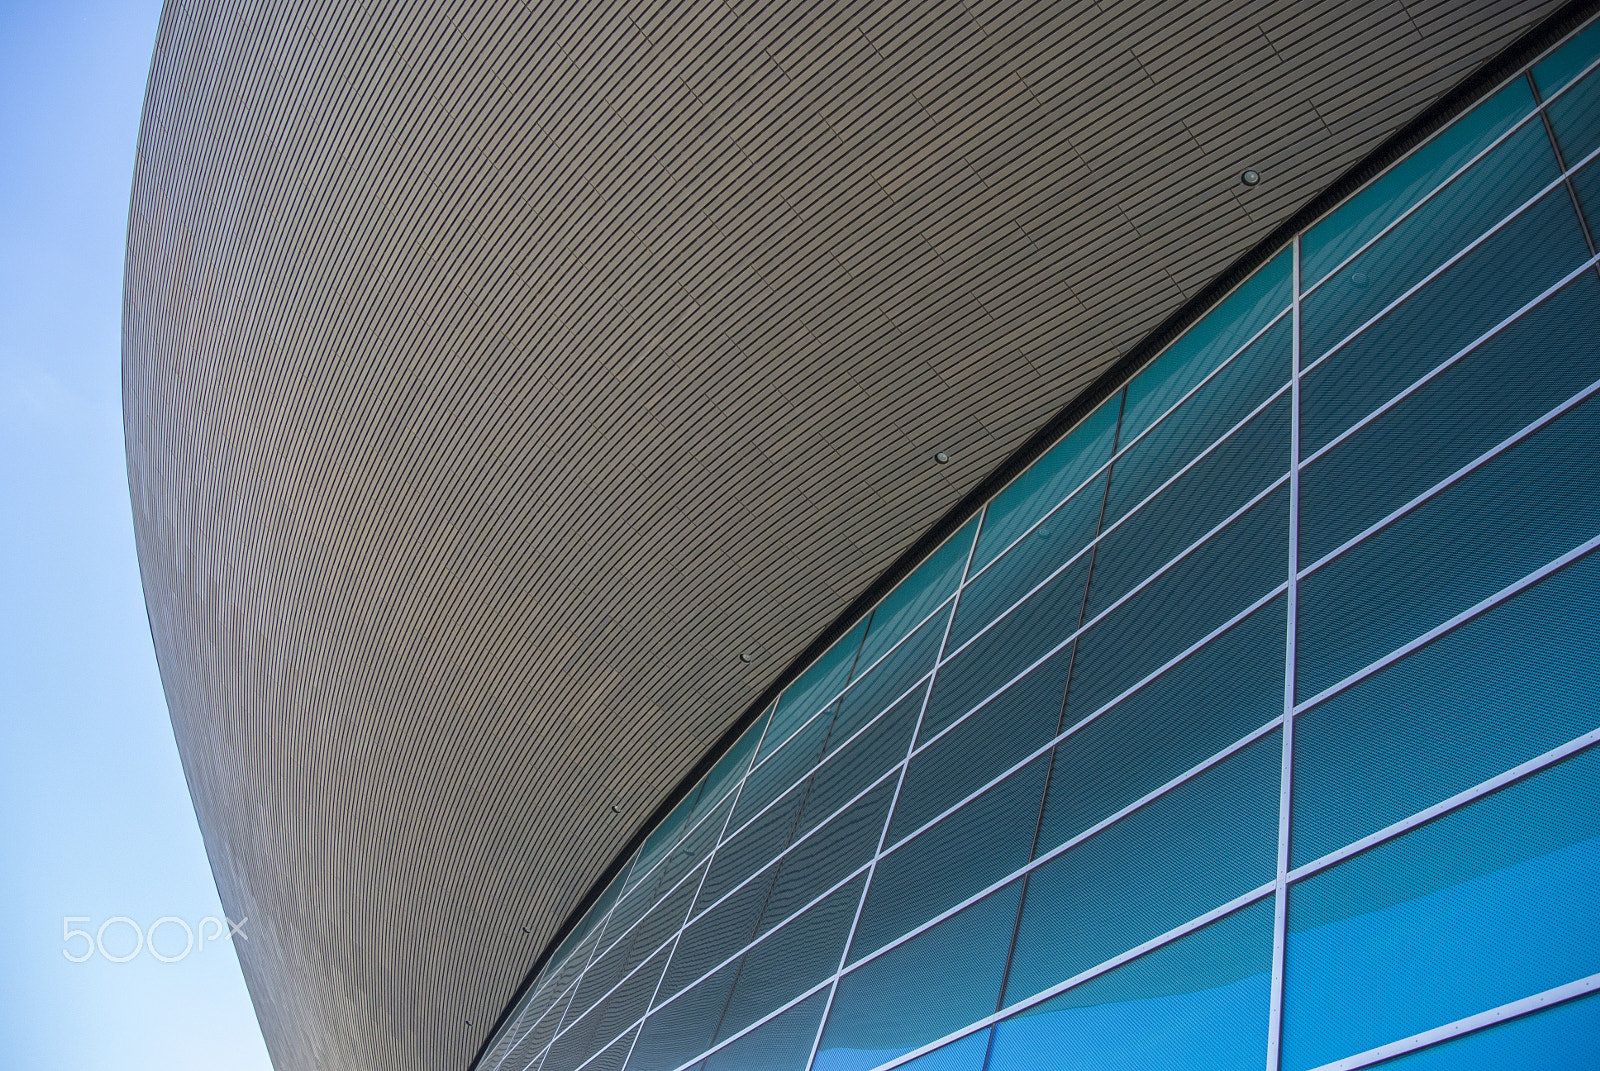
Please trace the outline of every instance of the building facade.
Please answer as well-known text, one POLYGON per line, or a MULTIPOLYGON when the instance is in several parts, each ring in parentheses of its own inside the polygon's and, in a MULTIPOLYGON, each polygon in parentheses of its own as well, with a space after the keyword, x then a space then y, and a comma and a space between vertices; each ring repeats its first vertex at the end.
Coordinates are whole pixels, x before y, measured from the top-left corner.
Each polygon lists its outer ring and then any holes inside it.
POLYGON ((1197 0, 1189 5, 693 0, 422 0, 406 3, 168 0, 152 65, 131 199, 124 323, 124 409, 135 532, 156 650, 184 768, 225 909, 251 926, 239 959, 276 1067, 401 1071, 1005 1071, 1036 1067, 1582 1066, 1600 1046, 1595 578, 1600 522, 1599 30, 1593 0, 1197 0))
POLYGON ((1600 1050, 1600 651, 1600 267, 1587 208, 1600 197, 1600 24, 1553 50, 1303 232, 995 497, 796 679, 646 841, 549 962, 478 1066, 486 1071, 598 1071, 1132 1068, 1583 1067, 1600 1050))

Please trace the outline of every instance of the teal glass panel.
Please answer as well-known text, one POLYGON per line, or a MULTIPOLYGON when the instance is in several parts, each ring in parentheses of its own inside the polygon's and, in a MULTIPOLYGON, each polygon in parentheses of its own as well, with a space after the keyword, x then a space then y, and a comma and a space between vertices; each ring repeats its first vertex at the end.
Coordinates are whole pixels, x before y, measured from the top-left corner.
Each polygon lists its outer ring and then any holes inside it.
POLYGON ((1591 24, 1533 67, 1533 74, 1542 96, 1547 99, 1565 86, 1581 73, 1600 56, 1600 21, 1591 24))
POLYGON ((648 883, 659 881, 658 868, 662 858, 675 848, 678 841, 688 830, 690 820, 705 787, 705 782, 703 778, 695 787, 652 832, 639 851, 637 863, 633 870, 636 880, 648 883))
POLYGON ((1595 162, 1584 167, 1572 177, 1572 183, 1585 216, 1590 225, 1591 233, 1596 229, 1597 213, 1600 213, 1600 162, 1595 162))
POLYGON ((976 516, 920 565, 878 604, 870 616, 870 622, 857 663, 858 670, 872 665, 956 590, 962 579, 978 524, 976 516))
POLYGON ((762 940, 746 953, 717 1037, 734 1034, 833 974, 839 964, 865 881, 864 876, 839 889, 762 940))
POLYGON ((1550 102, 1546 110, 1568 165, 1577 165, 1600 145, 1600 71, 1586 76, 1559 98, 1550 102))
POLYGON ((1600 557, 1588 556, 1486 615, 1441 638, 1299 718, 1296 736, 1293 860, 1298 867, 1600 727, 1600 630, 1594 610, 1600 603, 1600 557))
POLYGON ((595 1006, 580 1017, 563 1024, 550 1049, 543 1066, 551 1071, 573 1071, 597 1052, 610 1044, 646 1011, 669 954, 669 949, 662 949, 595 1006))
POLYGON ((1032 873, 1004 998, 1008 1004, 1022 1000, 1157 936, 1273 879, 1276 867, 1281 740, 1276 732, 1098 833, 1032 873))
POLYGON ((1446 128, 1304 234, 1302 238, 1302 285, 1308 289, 1491 143, 1532 112, 1535 105, 1528 87, 1520 78, 1446 128))
POLYGON ((1062 571, 1025 602, 947 659, 937 675, 918 740, 927 739, 1052 653, 1052 649, 1070 637, 1080 623, 1090 558, 1085 555, 1062 571))
POLYGON ((1133 1071, 1155 1067, 1177 1071, 1256 1071, 1265 1066, 1273 943, 1273 912, 1270 898, 1235 913, 1066 992, 998 1025, 987 1071, 1133 1071))
POLYGON ((1125 451, 1114 464, 1104 523, 1107 528, 1155 492, 1166 481, 1290 380, 1292 327, 1287 319, 1280 321, 1190 399, 1137 442, 1125 435, 1125 451))
POLYGON ((1057 734, 1072 652, 1069 646, 965 719, 912 758, 899 795, 889 837, 890 844, 910 834, 1047 743, 1057 734))
POLYGON ((861 643, 869 625, 870 613, 796 679, 781 695, 758 753, 758 761, 781 745, 800 725, 834 700, 847 683, 855 667, 861 643))
POLYGON ((774 863, 745 884, 724 895, 719 902, 702 897, 696 908, 700 913, 681 935, 662 983, 659 999, 665 1000, 722 965, 755 938, 757 927, 777 873, 778 865, 774 863))
POLYGON ((623 1067, 632 1047, 637 1028, 630 1030, 610 1045, 590 1063, 584 1067, 584 1071, 622 1071, 623 1067))
POLYGON ((1172 345, 1157 359, 1130 382, 1120 440, 1124 444, 1132 441, 1233 354, 1290 305, 1292 252, 1285 250, 1258 271, 1172 345))
POLYGON ((846 975, 840 982, 813 1067, 814 1071, 858 1071, 899 1056, 994 1012, 1016 915, 1020 886, 1013 884, 846 975))
POLYGON ((828 711, 806 723, 782 746, 762 760, 751 770, 739 795, 729 830, 739 830, 756 814, 806 776, 820 759, 833 721, 834 711, 828 711))
POLYGON ((655 896, 661 897, 683 880, 689 871, 706 859, 715 847, 727 823, 728 816, 735 803, 734 797, 730 795, 688 834, 659 865, 655 896))
POLYGON ((1540 567, 1600 532, 1600 454, 1593 446, 1600 438, 1600 403, 1583 404, 1300 582, 1297 639, 1298 697, 1303 701, 1540 567))
POLYGON ((750 820, 735 833, 731 824, 729 837, 718 849, 702 888, 696 911, 702 910, 768 864, 790 843, 799 813, 804 803, 807 784, 803 782, 794 786, 769 808, 750 820))
POLYGON ((1309 364, 1448 259, 1532 197, 1559 174, 1548 139, 1540 122, 1525 124, 1471 168, 1302 299, 1302 362, 1309 364))
POLYGON ((1593 749, 1290 887, 1282 1061, 1286 1071, 1300 1071, 1428 1030, 1600 971, 1600 914, 1594 894, 1600 883, 1600 752, 1593 749))
POLYGON ((972 580, 962 594, 949 641, 951 650, 961 645, 1049 577, 1051 573, 1075 555, 1082 554, 1097 533, 1104 502, 1107 475, 1100 475, 1084 487, 1045 521, 972 580))
POLYGON ((1080 639, 1068 695, 1064 724, 1072 724, 1095 712, 1223 625, 1286 581, 1288 569, 1288 489, 1282 486, 1085 631, 1080 639))
POLYGON ((658 998, 656 1007, 642 1026, 633 1054, 627 1065, 628 1071, 673 1071, 710 1048, 736 979, 740 963, 736 961, 722 968, 690 989, 674 997, 663 992, 658 998))
POLYGON ((1110 459, 1123 397, 1120 390, 993 499, 985 511, 982 530, 971 567, 974 574, 983 569, 1034 523, 1060 503, 1110 459))
POLYGON ((948 608, 927 621, 902 643, 850 686, 840 700, 838 712, 829 740, 842 741, 903 696, 918 680, 934 668, 946 631, 948 608))
POLYGON ((1284 712, 1285 602, 1279 597, 1131 696, 1068 736, 1055 750, 1055 767, 1039 840, 1042 851, 1061 844, 1225 748, 1284 712))
POLYGON ((753 758, 753 753, 760 741, 764 724, 771 712, 770 708, 756 723, 741 736, 706 776, 704 789, 696 806, 693 820, 697 819, 734 789, 745 774, 753 758))
POLYGON ((893 780, 885 780, 860 800, 791 848, 780 864, 778 875, 762 918, 760 929, 764 932, 805 906, 856 869, 868 863, 877 849, 893 793, 893 780))
POLYGON ((701 1066, 701 1071, 805 1071, 828 996, 824 989, 711 1055, 701 1066))
POLYGON ((839 753, 830 755, 818 769, 807 792, 797 832, 803 833, 825 819, 882 776, 904 758, 910 744, 910 738, 923 703, 925 687, 911 692, 881 717, 847 742, 839 753))
POLYGON ((1600 996, 1575 1000, 1376 1065, 1386 1071, 1503 1071, 1509 1067, 1525 1071, 1600 1071, 1600 996))
POLYGON ((907 1071, 983 1071, 987 1054, 991 1030, 985 1029, 952 1042, 902 1066, 907 1071))
MULTIPOLYGON (((1177 479, 1150 502, 1103 535, 1094 560, 1088 608, 1090 618, 1099 613, 1181 553, 1288 472, 1289 462, 1290 398, 1281 397, 1177 479)), ((1131 456, 1120 460, 1112 476, 1113 494, 1123 471, 1123 462, 1132 460, 1131 456)), ((1287 557, 1281 567, 1286 577, 1287 557)))
POLYGON ((1435 278, 1360 336, 1302 376, 1302 457, 1309 457, 1335 437, 1532 301, 1588 257, 1587 248, 1567 191, 1558 189, 1435 278))
POLYGON ((1048 756, 1042 756, 928 830, 906 842, 879 861, 856 934, 852 955, 861 958, 1017 870, 1030 860, 1049 763, 1048 756))
POLYGON ((621 936, 591 963, 584 973, 568 1011, 568 1022, 584 1013, 645 959, 673 937, 683 924, 698 885, 692 877, 667 894, 631 931, 621 936))

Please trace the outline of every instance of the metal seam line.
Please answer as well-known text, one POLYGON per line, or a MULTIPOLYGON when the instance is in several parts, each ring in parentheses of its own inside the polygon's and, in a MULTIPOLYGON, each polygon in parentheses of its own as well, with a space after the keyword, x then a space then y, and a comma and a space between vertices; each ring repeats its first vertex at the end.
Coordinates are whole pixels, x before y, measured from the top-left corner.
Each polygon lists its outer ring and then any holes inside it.
POLYGON ((1370 1050, 1323 1065, 1314 1071, 1354 1071, 1391 1058, 1463 1036, 1567 1002, 1600 990, 1600 974, 1594 974, 1545 991, 1370 1050))
POLYGON ((905 755, 898 765, 898 775, 873 857, 870 862, 853 918, 842 947, 838 966, 834 972, 822 1013, 805 1067, 809 1071, 814 1064, 823 1033, 827 1026, 831 1011, 867 897, 870 892, 877 863, 884 854, 884 847, 898 799, 928 704, 937 681, 938 669, 960 605, 961 594, 977 548, 977 536, 988 508, 986 503, 980 510, 980 519, 964 564, 961 581, 956 590, 928 689, 924 695, 905 755))
POLYGON ((1303 460, 1302 467, 1308 466, 1412 395, 1445 371, 1518 322, 1600 262, 1600 256, 1592 255, 1588 259, 1497 324, 1488 329, 1453 355, 1441 362, 1398 393, 1353 424, 1303 460))
POLYGON ((1600 389, 1600 380, 1597 380, 1464 465, 1389 513, 1303 569, 1298 579, 1309 576, 1395 523, 1497 458, 1533 436, 1594 396, 1600 389))
POLYGON ((1301 350, 1301 238, 1293 238, 1291 276, 1293 299, 1291 343, 1291 418, 1290 441, 1289 519, 1286 601, 1285 661, 1280 778, 1279 817, 1275 886, 1266 1071, 1276 1071, 1280 1063, 1281 1037, 1284 993, 1288 881, 1292 811, 1294 715, 1296 676, 1300 482, 1301 350))

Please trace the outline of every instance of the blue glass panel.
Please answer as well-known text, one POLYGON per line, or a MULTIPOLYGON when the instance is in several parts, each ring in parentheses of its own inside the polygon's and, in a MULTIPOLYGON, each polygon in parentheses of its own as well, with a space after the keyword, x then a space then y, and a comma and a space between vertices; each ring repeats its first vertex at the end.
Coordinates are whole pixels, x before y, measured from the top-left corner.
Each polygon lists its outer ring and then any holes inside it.
POLYGON ((879 603, 870 616, 870 624, 857 663, 858 667, 870 666, 952 593, 960 583, 978 524, 978 519, 974 518, 957 533, 950 538, 879 603))
POLYGON ((862 725, 886 709, 934 667, 944 637, 948 618, 946 610, 928 620, 912 635, 854 683, 841 699, 830 740, 842 741, 862 725))
POLYGON ((564 1024, 551 1047, 543 1066, 548 1071, 572 1071, 602 1048, 609 1045, 645 1012, 665 964, 669 950, 663 949, 588 1012, 575 1020, 564 1024))
POLYGON ((788 790, 807 774, 819 761, 832 724, 834 712, 829 710, 808 722, 783 745, 762 760, 749 774, 738 798, 729 830, 738 830, 754 815, 788 790))
POLYGON ((1273 942, 1272 900, 1268 898, 1071 990, 998 1025, 988 1071, 1038 1071, 1079 1068, 1089 1071, 1120 1071, 1158 1067, 1175 1071, 1256 1071, 1265 1066, 1273 942))
POLYGON ((1592 24, 1575 36, 1533 68, 1533 73, 1542 95, 1547 99, 1567 84, 1600 56, 1600 21, 1592 24))
POLYGON ((1550 102, 1547 112, 1568 165, 1576 165, 1600 145, 1600 71, 1586 76, 1558 99, 1550 102))
POLYGON ((848 740, 837 755, 830 755, 816 773, 807 793, 797 833, 802 833, 825 819, 901 761, 905 756, 926 689, 917 688, 853 739, 848 740))
POLYGON ((1526 123, 1489 154, 1301 301, 1303 362, 1317 358, 1427 274, 1534 195, 1559 173, 1541 122, 1526 123))
POLYGON ((1600 558, 1592 554, 1486 615, 1435 641, 1361 684, 1299 717, 1296 739, 1293 858, 1297 866, 1323 856, 1600 726, 1600 628, 1594 611, 1600 606, 1600 558))
POLYGON ((1286 250, 1258 271, 1129 383, 1127 404, 1119 440, 1125 444, 1131 442, 1177 402, 1290 304, 1292 253, 1286 250))
POLYGON ((630 1052, 638 1028, 630 1030, 614 1042, 585 1067, 584 1071, 621 1071, 630 1052))
POLYGON ((1503 1071, 1507 1068, 1517 1068, 1521 1071, 1600 1071, 1600 996, 1576 1000, 1379 1064, 1383 1071, 1503 1071))
POLYGON ((659 883, 659 874, 652 871, 685 832, 705 785, 703 778, 649 836, 640 850, 633 872, 639 881, 659 883))
POLYGON ((1043 851, 1065 842, 1280 715, 1284 707, 1285 607, 1281 596, 1136 693, 1069 736, 1056 749, 1055 768, 1039 842, 1043 851))
POLYGON ((1306 373, 1302 381, 1302 457, 1307 457, 1442 362, 1451 357, 1547 289, 1589 256, 1567 192, 1557 190, 1444 272, 1346 346, 1306 373))
POLYGON ((666 896, 630 931, 618 939, 591 963, 584 973, 568 1013, 568 1022, 584 1013, 630 971, 676 933, 684 922, 692 899, 699 884, 694 874, 666 896))
POLYGON ((1087 554, 1065 569, 1029 599, 945 662, 937 676, 918 740, 924 740, 951 723, 1048 654, 1077 629, 1082 611, 1089 561, 1087 554))
POLYGON ((809 1059, 828 994, 824 989, 710 1056, 701 1066, 702 1071, 803 1071, 809 1059))
POLYGON ((1591 750, 1291 887, 1283 1039, 1284 1068, 1298 1071, 1425 1031, 1600 971, 1600 915, 1593 892, 1600 883, 1600 751, 1591 750))
POLYGON ((994 1011, 1021 890, 1015 883, 847 975, 840 982, 813 1067, 815 1071, 852 1071, 871 1067, 934 1040, 994 1011))
POLYGON ((662 983, 660 998, 665 1000, 721 965, 745 947, 756 935, 756 929, 777 872, 776 863, 710 908, 704 895, 698 908, 702 913, 684 931, 679 940, 662 983))
POLYGON ((987 1054, 991 1030, 985 1029, 950 1043, 902 1066, 907 1071, 983 1071, 987 1054))
MULTIPOLYGON (((1291 325, 1286 318, 1278 323, 1188 401, 1137 442, 1125 435, 1126 450, 1114 465, 1104 523, 1107 528, 1157 490, 1160 485, 1288 382, 1291 368, 1291 325)), ((1283 461, 1287 468, 1287 449, 1283 461)))
POLYGON ((772 806, 735 833, 718 849, 702 889, 696 910, 702 910, 752 874, 761 869, 784 849, 792 838, 797 817, 804 802, 807 784, 802 782, 791 789, 772 806))
POLYGON ((1093 713, 1238 614, 1286 580, 1288 569, 1288 490, 1281 487, 1082 634, 1067 699, 1065 724, 1072 724, 1093 713))
POLYGON ((893 794, 894 782, 888 778, 856 803, 793 847, 781 863, 779 873, 761 922, 763 932, 801 908, 852 871, 870 861, 878 846, 893 794))
POLYGON ((1043 523, 971 581, 962 594, 949 642, 950 649, 956 648, 1014 604, 1064 562, 1083 551, 1097 533, 1105 497, 1106 475, 1101 475, 1088 484, 1043 523))
POLYGON ((835 644, 785 690, 778 702, 765 737, 761 742, 758 760, 779 746, 803 722, 836 697, 848 681, 855 666, 859 649, 871 618, 869 614, 835 644))
POLYGON ((690 870, 704 860, 715 846, 726 825, 729 812, 734 807, 735 799, 730 795, 701 821, 659 865, 654 896, 661 897, 678 884, 690 870))
POLYGON ((1588 164, 1574 175, 1572 181, 1576 193, 1592 233, 1596 228, 1597 213, 1600 213, 1600 162, 1588 164))
POLYGON ((1534 101, 1527 85, 1520 78, 1445 129, 1302 236, 1302 286, 1310 287, 1474 156, 1534 109, 1534 101))
POLYGON ((642 1026, 633 1054, 627 1065, 628 1071, 672 1071, 710 1048, 741 964, 735 961, 674 999, 664 992, 659 996, 657 1006, 642 1026))
POLYGON ((839 965, 865 882, 864 876, 848 884, 768 936, 746 954, 717 1037, 732 1035, 832 975, 839 965))
MULTIPOLYGON (((1102 537, 1094 560, 1088 608, 1089 617, 1099 613, 1207 533, 1289 470, 1290 398, 1280 398, 1176 480, 1166 490, 1102 537)), ((1133 462, 1131 455, 1118 462, 1112 478, 1113 496, 1126 462, 1133 462)), ((1288 572, 1285 556, 1282 573, 1288 572)))
POLYGON ((851 953, 858 959, 1021 868, 1030 858, 1049 761, 1043 756, 922 834, 901 845, 878 862, 851 953))
POLYGON ((1600 404, 1591 402, 1576 409, 1300 582, 1297 662, 1300 699, 1308 698, 1600 532, 1600 454, 1593 446, 1600 438, 1600 404))
POLYGON ((1274 733, 1078 845, 1031 874, 1005 999, 1013 1004, 1130 949, 1273 879, 1276 866, 1281 750, 1280 734, 1274 733))
POLYGON ((696 819, 736 787, 738 780, 743 777, 753 757, 752 753, 760 740, 764 723, 771 713, 770 707, 735 743, 706 776, 705 787, 696 806, 695 815, 696 819))
POLYGON ((968 717, 913 758, 902 786, 890 832, 891 843, 911 833, 1000 774, 1038 748, 1047 744, 1057 734, 1072 650, 1069 646, 968 717))
POLYGON ((1110 458, 1121 405, 1120 390, 990 502, 985 513, 982 530, 972 564, 973 573, 981 570, 1036 521, 1062 501, 1110 458))

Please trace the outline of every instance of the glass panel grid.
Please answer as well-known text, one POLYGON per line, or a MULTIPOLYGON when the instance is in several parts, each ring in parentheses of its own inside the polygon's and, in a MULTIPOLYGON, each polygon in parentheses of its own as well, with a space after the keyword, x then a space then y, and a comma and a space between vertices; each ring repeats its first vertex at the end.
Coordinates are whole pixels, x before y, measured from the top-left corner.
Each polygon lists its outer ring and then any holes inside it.
MULTIPOLYGON (((1350 597, 1348 585, 1327 583, 1358 552, 1379 546, 1385 534, 1442 514, 1437 505, 1459 503, 1519 450, 1543 443, 1600 405, 1600 376, 1584 361, 1600 352, 1600 338, 1577 333, 1559 374, 1524 362, 1518 371, 1525 377, 1551 376, 1547 390, 1565 390, 1560 401, 1393 508, 1312 561, 1300 560, 1300 516, 1303 508, 1340 508, 1321 497, 1329 493, 1304 477, 1318 463, 1360 444, 1383 444, 1376 431, 1410 419, 1437 398, 1462 398, 1440 393, 1502 338, 1526 349, 1519 327, 1540 315, 1580 326, 1586 315, 1565 310, 1600 264, 1571 181, 1600 151, 1590 147, 1578 160, 1559 143, 1567 128, 1588 130, 1597 118, 1587 114, 1586 78, 1596 77, 1595 28, 1583 31, 1535 72, 1545 99, 1526 91, 1532 79, 1518 79, 1439 136, 1391 173, 1410 178, 1379 179, 1349 202, 1362 208, 1336 211, 1316 226, 1315 268, 1306 268, 1301 237, 1289 249, 1132 381, 1039 463, 1039 475, 1025 474, 934 555, 776 703, 736 749, 741 769, 730 777, 722 763, 661 827, 542 973, 481 1067, 540 1069, 580 1022, 603 1020, 579 1053, 568 1040, 558 1070, 651 1068, 651 1024, 674 1008, 721 1008, 699 1048, 660 1066, 665 1071, 738 1064, 755 1058, 774 1067, 862 1068, 900 1065, 969 1067, 974 1071, 1000 1071, 1019 1064, 1012 1021, 1034 1032, 1082 1029, 1044 1024, 1094 1021, 1103 1013, 1043 1009, 1100 1007, 1097 985, 1119 993, 1135 984, 1094 980, 1166 977, 1178 949, 1209 948, 1198 936, 1231 933, 1221 922, 1259 909, 1271 921, 1271 965, 1259 988, 1266 1003, 1236 1014, 1263 1017, 1267 1067, 1301 1067, 1299 1057, 1279 1054, 1286 1037, 1298 1037, 1295 962, 1287 955, 1295 898, 1322 875, 1359 872, 1348 868, 1382 850, 1394 852, 1459 815, 1474 814, 1528 779, 1536 780, 1600 742, 1600 725, 1584 723, 1581 709, 1550 735, 1528 737, 1542 747, 1576 728, 1584 731, 1535 755, 1510 751, 1500 762, 1524 761, 1372 832, 1352 827, 1350 844, 1324 840, 1315 859, 1296 849, 1293 832, 1297 722, 1334 708, 1344 695, 1365 695, 1381 681, 1411 679, 1432 665, 1418 652, 1445 651, 1455 636, 1475 635, 1476 622, 1500 621, 1506 612, 1583 575, 1600 543, 1600 510, 1591 512, 1586 480, 1600 473, 1600 437, 1561 440, 1568 464, 1557 485, 1534 473, 1517 476, 1517 495, 1546 495, 1568 521, 1559 545, 1530 544, 1531 564, 1479 591, 1453 574, 1429 583, 1450 588, 1437 610, 1403 623, 1401 634, 1375 634, 1367 647, 1351 647, 1349 669, 1318 670, 1317 634, 1301 627, 1350 597), (1053 866, 1109 850, 1114 837, 1153 836, 1151 851, 1159 853, 1166 820, 1146 819, 1163 806, 1183 815, 1192 786, 1224 784, 1217 777, 1265 747, 1281 757, 1270 810, 1242 797, 1234 803, 1245 823, 1264 823, 1274 831, 1276 863, 1250 887, 1219 885, 1215 897, 1231 896, 1226 903, 1196 904, 1202 913, 1157 935, 1111 936, 1098 964, 1063 960, 1061 968, 1041 967, 1038 924, 1021 925, 1045 887, 1034 880, 1053 866), (1058 762, 1067 747, 1092 746, 1097 725, 1109 725, 1141 694, 1166 703, 1156 686, 1168 680, 1182 684, 1188 669, 1252 621, 1255 629, 1275 603, 1282 652, 1277 683, 1281 712, 1236 741, 1140 796, 1133 780, 1134 798, 1075 834, 1040 837, 1051 793, 1070 793, 1087 768, 1058 762), (1411 373, 1365 412, 1303 450, 1301 426, 1302 381, 1337 361, 1386 324, 1417 308, 1480 249, 1484 250, 1567 190, 1577 215, 1565 231, 1588 255, 1560 267, 1550 282, 1469 341, 1411 373), (1202 587, 1178 599, 1174 613, 1193 618, 1200 630, 1102 694, 1095 692, 1107 656, 1087 642, 1097 628, 1161 584, 1181 583, 1189 564, 1244 530, 1240 526, 1279 499, 1286 502, 1287 554, 1278 579, 1222 611, 1223 621, 1194 617, 1206 595, 1202 587), (1335 286, 1350 282, 1356 262, 1376 264, 1395 253, 1395 236, 1476 180, 1513 145, 1535 145, 1534 132, 1548 139, 1545 150, 1564 165, 1537 181, 1508 211, 1408 271, 1406 285, 1342 337, 1301 361, 1302 302, 1314 293, 1325 307, 1335 286), (1115 596, 1103 608, 1089 605, 1098 574, 1107 575, 1110 537, 1179 495, 1183 476, 1198 471, 1256 420, 1280 403, 1288 414, 1287 452, 1277 479, 1229 504, 1225 517, 1174 552, 1141 568, 1142 578, 1117 584, 1115 596), (1017 821, 1034 824, 1034 849, 1024 863, 1011 862, 953 905, 913 910, 929 918, 873 927, 875 948, 852 948, 875 881, 890 882, 894 868, 879 863, 903 855, 991 799, 1000 802, 1004 791, 1016 796, 1017 821), (1118 514, 1100 519, 1082 545, 1040 550, 1042 535, 1075 495, 1105 495, 1120 466, 1146 469, 1149 452, 1139 448, 1171 430, 1220 411, 1224 384, 1250 348, 1281 327, 1292 340, 1287 379, 1268 384, 1263 401, 1178 459, 1178 468, 1118 514), (784 860, 805 858, 808 845, 826 845, 830 830, 876 793, 889 802, 878 822, 875 850, 823 889, 806 888, 806 903, 757 911, 748 935, 691 978, 662 987, 679 944, 691 940, 689 927, 743 896, 768 904, 784 860), (968 788, 889 837, 911 765, 1010 695, 1039 707, 1041 719, 1057 709, 1055 732, 1008 755, 1005 769, 985 770, 981 783, 968 788), (781 986, 765 998, 747 984, 727 1031, 720 1026, 732 1006, 739 962, 759 963, 758 949, 782 949, 784 937, 840 896, 855 904, 842 951, 832 973, 797 993, 781 986), (1038 604, 1047 585, 1074 567, 1082 567, 1081 609, 1055 627, 1039 649, 985 653, 985 662, 1011 657, 1013 665, 923 729, 941 680, 977 669, 971 657, 984 637, 1038 604), (888 967, 941 934, 958 934, 958 922, 991 918, 979 928, 1001 956, 991 995, 930 997, 928 970, 908 974, 888 967), (841 719, 841 697, 865 695, 874 673, 888 680, 898 652, 910 652, 913 637, 931 628, 943 634, 931 666, 895 697, 874 694, 869 708, 841 719), (752 872, 702 904, 699 894, 723 849, 742 836, 759 859, 752 872), (784 749, 803 744, 817 752, 760 794, 750 814, 736 814, 740 797, 762 770, 778 771, 784 749), (888 726, 896 704, 912 704, 915 726, 903 748, 881 752, 867 744, 879 726, 888 726), (597 995, 582 988, 647 930, 652 947, 630 950, 626 962, 637 964, 597 995), (1065 671, 1049 678, 1050 689, 1023 694, 1021 684, 1054 657, 1065 671), (664 937, 644 920, 669 908, 683 917, 664 937), (844 794, 826 795, 821 788, 830 770, 849 771, 844 794), (874 1008, 924 1008, 912 1022, 888 1022, 874 1008), (627 1012, 620 1020, 605 1009, 633 1002, 650 1011, 627 1012), (802 819, 812 793, 827 801, 815 816, 802 819), (1080 433, 1104 444, 1079 450, 1071 446, 1080 433), (1283 304, 1274 295, 1273 271, 1285 277, 1283 304), (1551 108, 1561 108, 1562 125, 1544 122, 1551 108), (1017 780, 1029 768, 1044 772, 1043 779, 1017 780), (646 1000, 630 994, 643 985, 655 991, 646 1000), (802 1054, 804 1031, 813 1031, 809 1050, 802 1054), (1032 963, 1026 980, 1019 972, 1023 961, 1032 963), (1054 978, 1051 970, 1076 972, 1070 977, 1054 978), (1004 594, 979 598, 980 589, 1004 594), (1128 416, 1136 396, 1138 416, 1128 416), (1134 939, 1143 943, 1113 951, 1134 939)), ((1139 1005, 1139 1028, 1148 1038, 1183 1037, 1175 1009, 1184 1002, 1164 997, 1139 1005)), ((1177 876, 1118 871, 1117 882, 1132 882, 1121 899, 1156 896, 1177 876)), ((1385 733, 1384 719, 1404 715, 1392 699, 1367 712, 1371 732, 1385 733)), ((1579 697, 1546 699, 1546 703, 1593 702, 1599 691, 1586 684, 1569 684, 1579 697)), ((1507 533, 1491 533, 1482 553, 1505 558, 1507 533)), ((1594 629, 1594 595, 1583 588, 1587 617, 1570 627, 1594 629)), ((1170 615, 1150 627, 1181 637, 1183 623, 1170 615)), ((1475 1015, 1522 1015, 1496 997, 1497 1008, 1478 1008, 1475 1015)), ((1133 774, 1119 759, 1100 775, 1125 779, 1133 774)), ((1371 1063, 1394 1056, 1338 1052, 1334 1056, 1371 1063)), ((1400 1044, 1377 1022, 1364 1037, 1400 1044)), ((1060 1052, 1088 1050, 1062 1033, 1060 1052)), ((1434 1041, 1409 1041, 1407 1052, 1424 1051, 1434 1041)), ((1582 929, 1596 923, 1593 911, 1572 923, 1582 929)), ((1005 723, 990 720, 985 731, 1003 732, 1005 723)), ((916 870, 937 884, 938 870, 916 870)), ((1588 982, 1556 978, 1569 987, 1588 982)), ((1556 817, 1534 810, 1542 822, 1556 817)), ((1372 584, 1370 568, 1360 582, 1372 584)))

